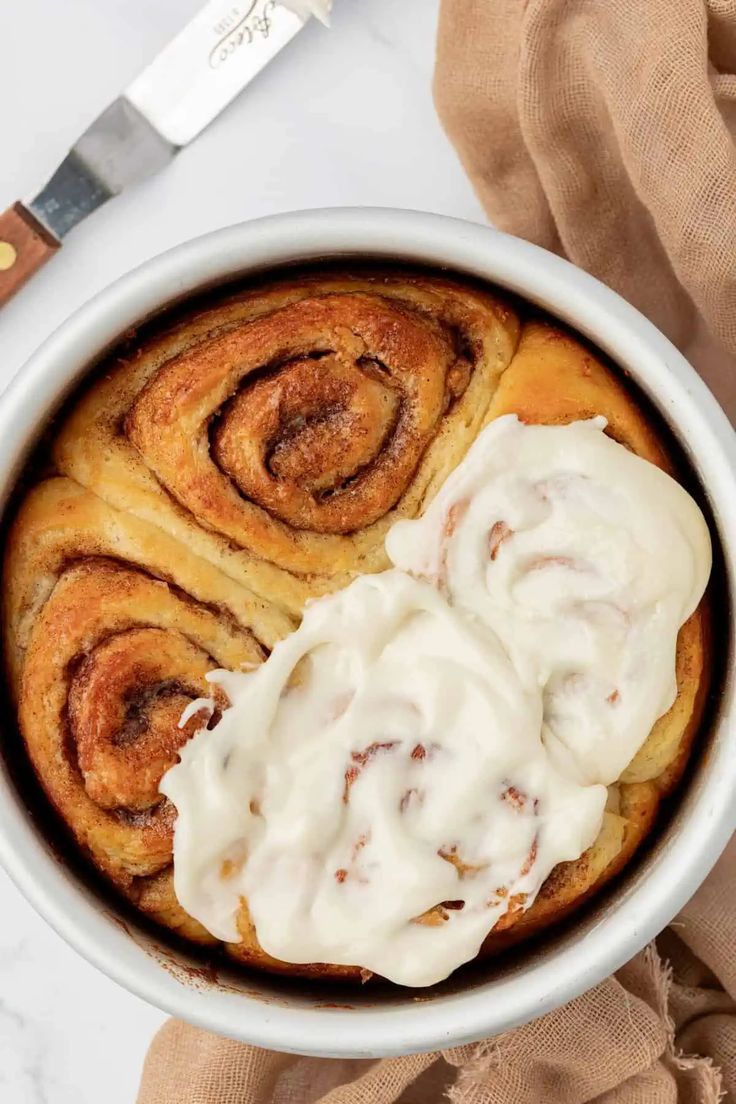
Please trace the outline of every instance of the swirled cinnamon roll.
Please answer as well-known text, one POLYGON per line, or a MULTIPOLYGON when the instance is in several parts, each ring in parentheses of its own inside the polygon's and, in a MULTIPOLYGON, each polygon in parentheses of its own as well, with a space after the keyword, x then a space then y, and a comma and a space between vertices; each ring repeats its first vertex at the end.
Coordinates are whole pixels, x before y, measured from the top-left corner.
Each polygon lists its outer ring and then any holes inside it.
POLYGON ((81 398, 54 445, 57 467, 116 506, 154 523, 242 583, 296 613, 307 597, 340 587, 354 575, 388 566, 382 542, 395 519, 419 514, 424 502, 463 456, 480 427, 498 380, 512 357, 519 331, 517 316, 492 295, 447 280, 389 276, 368 278, 307 278, 246 295, 194 316, 112 360, 101 379, 81 398))
POLYGON ((290 632, 291 621, 148 523, 118 512, 70 480, 58 478, 40 484, 27 496, 9 536, 5 568, 5 649, 22 732, 34 769, 54 807, 98 868, 139 905, 156 918, 194 938, 206 939, 206 933, 184 913, 172 893, 170 880, 174 811, 158 791, 161 777, 202 719, 198 713, 181 726, 179 720, 188 704, 210 693, 205 675, 220 666, 235 670, 259 663, 276 640, 290 632))

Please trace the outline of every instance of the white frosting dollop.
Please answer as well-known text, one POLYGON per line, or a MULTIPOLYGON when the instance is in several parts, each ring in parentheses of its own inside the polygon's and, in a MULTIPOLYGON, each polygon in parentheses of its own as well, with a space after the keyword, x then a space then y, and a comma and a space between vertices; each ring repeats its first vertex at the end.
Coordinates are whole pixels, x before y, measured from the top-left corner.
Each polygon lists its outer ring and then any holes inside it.
POLYGON ((281 5, 292 11, 306 21, 310 16, 314 16, 326 26, 329 26, 332 4, 332 0, 277 0, 281 5))
POLYGON ((676 696, 675 657, 678 630, 699 604, 711 570, 711 546, 706 522, 692 497, 665 472, 638 457, 605 434, 606 419, 597 418, 565 426, 525 425, 512 414, 492 422, 478 437, 465 459, 449 477, 421 519, 397 523, 388 534, 387 550, 394 565, 437 583, 457 610, 496 631, 526 686, 537 685, 543 697, 543 740, 558 770, 582 782, 610 784, 618 778, 676 696))
POLYGON ((586 787, 560 777, 550 765, 540 740, 541 698, 523 686, 495 635, 466 621, 434 588, 396 570, 358 579, 343 591, 308 605, 301 628, 275 648, 265 665, 250 674, 213 673, 233 704, 213 731, 203 730, 182 749, 181 762, 167 773, 160 788, 178 808, 174 850, 175 890, 181 905, 221 940, 238 941, 236 918, 242 898, 246 899, 262 946, 270 955, 294 963, 323 961, 363 967, 399 983, 415 986, 436 983, 477 953, 486 934, 507 911, 527 907, 556 863, 578 857, 597 835, 607 794, 603 786, 586 787), (448 901, 430 925, 417 919, 448 901))
MULTIPOLYGON (((233 703, 213 730, 202 729, 185 747, 160 787, 178 809, 174 848, 175 891, 182 906, 220 940, 238 941, 237 915, 246 900, 261 944, 270 955, 293 963, 324 962, 359 966, 414 987, 436 983, 477 953, 486 934, 507 914, 529 907, 554 865, 579 857, 599 833, 608 785, 619 777, 675 696, 676 634, 703 594, 712 561, 708 531, 697 505, 672 478, 605 436, 603 418, 562 427, 526 426, 508 415, 485 429, 420 520, 400 522, 390 532, 386 547, 398 569, 357 579, 343 591, 309 604, 301 626, 255 672, 211 674, 233 703)), ((188 708, 208 716, 207 698, 188 708)))

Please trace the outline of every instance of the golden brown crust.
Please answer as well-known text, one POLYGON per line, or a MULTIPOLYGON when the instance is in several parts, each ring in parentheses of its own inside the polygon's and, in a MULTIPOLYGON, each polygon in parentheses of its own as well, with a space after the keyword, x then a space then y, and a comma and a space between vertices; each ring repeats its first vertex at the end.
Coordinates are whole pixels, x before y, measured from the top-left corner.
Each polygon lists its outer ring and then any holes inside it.
MULTIPOLYGON (((673 468, 656 428, 622 381, 571 335, 539 319, 523 324, 494 296, 446 279, 390 275, 306 277, 228 298, 112 361, 76 403, 53 444, 57 468, 71 478, 54 478, 35 487, 26 498, 7 542, 4 578, 4 635, 9 676, 30 758, 52 802, 98 867, 141 909, 188 940, 215 943, 175 900, 170 864, 172 811, 158 796, 158 781, 193 728, 175 724, 185 703, 209 691, 203 675, 214 666, 255 662, 292 628, 305 599, 344 584, 354 573, 384 568, 383 538, 394 519, 418 515, 488 421, 511 411, 526 421, 553 424, 603 414, 615 439, 668 472, 673 468)), ((681 775, 704 708, 710 671, 708 607, 704 602, 678 634, 677 699, 613 788, 599 838, 579 860, 556 867, 529 910, 510 912, 485 941, 483 954, 490 954, 548 927, 578 907, 625 866, 652 828, 659 804, 681 775)), ((234 960, 266 970, 321 978, 361 978, 358 967, 280 964, 261 951, 244 901, 238 923, 243 942, 226 948, 234 960)))
POLYGON ((536 320, 525 323, 511 367, 504 374, 489 406, 486 423, 504 414, 515 412, 524 423, 557 425, 602 415, 608 420, 608 434, 643 458, 668 471, 672 470, 664 445, 655 428, 621 380, 602 364, 587 347, 566 332, 546 322, 536 320))
POLYGON ((191 318, 127 356, 114 359, 76 405, 53 447, 57 468, 119 508, 158 525, 239 582, 297 614, 307 598, 341 586, 355 574, 388 566, 383 544, 388 527, 399 517, 418 515, 425 500, 463 456, 477 434, 497 382, 513 355, 518 336, 518 318, 493 296, 441 279, 385 276, 369 278, 305 278, 247 294, 191 318))
POLYGON ((138 566, 158 578, 171 583, 203 604, 216 607, 236 621, 250 627, 258 641, 268 649, 294 627, 294 621, 244 587, 233 585, 231 580, 156 527, 110 508, 103 500, 67 478, 52 478, 36 486, 26 497, 6 541, 3 580, 3 631, 6 661, 9 668, 11 688, 17 694, 25 650, 35 622, 64 567, 80 558, 101 556, 138 566))
POLYGON ((155 874, 158 886, 171 880, 173 808, 157 794, 162 773, 177 760, 177 751, 202 721, 193 719, 181 730, 177 724, 183 710, 194 698, 213 696, 204 674, 219 666, 234 667, 261 662, 266 650, 294 627, 290 620, 143 521, 120 513, 68 479, 54 478, 36 486, 25 499, 7 540, 4 581, 4 631, 9 680, 17 701, 20 726, 32 764, 50 800, 95 865, 127 895, 169 926, 186 929, 192 925, 179 905, 170 903, 160 915, 145 882, 155 874))

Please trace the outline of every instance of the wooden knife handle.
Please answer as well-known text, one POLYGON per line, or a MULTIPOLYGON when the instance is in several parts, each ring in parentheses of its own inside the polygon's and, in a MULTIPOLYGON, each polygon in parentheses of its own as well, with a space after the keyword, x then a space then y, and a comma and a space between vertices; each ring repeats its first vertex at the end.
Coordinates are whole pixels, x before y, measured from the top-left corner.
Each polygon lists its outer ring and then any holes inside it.
POLYGON ((59 248, 60 242, 45 230, 21 203, 17 203, 0 215, 0 306, 13 296, 27 281, 59 248))

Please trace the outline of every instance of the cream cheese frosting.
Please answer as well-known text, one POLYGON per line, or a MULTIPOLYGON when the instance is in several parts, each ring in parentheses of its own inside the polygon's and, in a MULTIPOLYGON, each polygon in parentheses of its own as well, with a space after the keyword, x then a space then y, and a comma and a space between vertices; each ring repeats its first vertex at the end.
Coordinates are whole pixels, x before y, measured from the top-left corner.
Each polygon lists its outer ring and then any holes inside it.
POLYGON ((462 464, 451 474, 421 519, 397 523, 388 534, 387 550, 394 565, 438 584, 454 607, 494 630, 527 685, 536 685, 543 698, 543 741, 559 770, 584 782, 610 784, 620 776, 657 721, 676 700, 675 657, 678 630, 699 604, 711 570, 711 548, 707 525, 695 501, 673 478, 605 435, 606 419, 598 418, 562 426, 526 425, 509 414, 492 422, 479 436, 462 464))
MULTIPOLYGON (((238 914, 245 899, 264 951, 284 961, 358 965, 404 985, 431 985, 477 954, 485 936, 505 914, 529 907, 554 865, 580 857, 599 832, 607 793, 675 696, 676 634, 703 594, 711 566, 708 530, 696 504, 674 480, 606 436, 601 418, 562 427, 526 426, 510 415, 487 426, 420 520, 399 522, 389 533, 387 549, 396 569, 357 579, 341 592, 308 604, 301 626, 255 671, 211 673, 232 703, 213 730, 202 729, 186 746, 160 787, 178 809, 174 849, 175 890, 182 906, 220 940, 238 942, 238 914)), ((209 713, 208 703, 199 701, 186 711, 209 713)))
POLYGON ((540 745, 540 698, 523 687, 496 636, 469 624, 435 589, 396 570, 360 578, 340 593, 310 604, 299 630, 276 646, 268 661, 254 672, 212 674, 233 703, 213 731, 204 731, 181 750, 181 763, 167 773, 161 788, 178 809, 174 854, 176 896, 219 939, 238 941, 236 918, 241 898, 246 898, 262 945, 269 954, 290 962, 327 961, 360 965, 404 985, 430 985, 476 954, 486 933, 507 910, 530 902, 556 863, 577 857, 596 837, 606 798, 604 786, 586 787, 557 776, 540 745), (442 904, 429 923, 420 918, 442 904))

